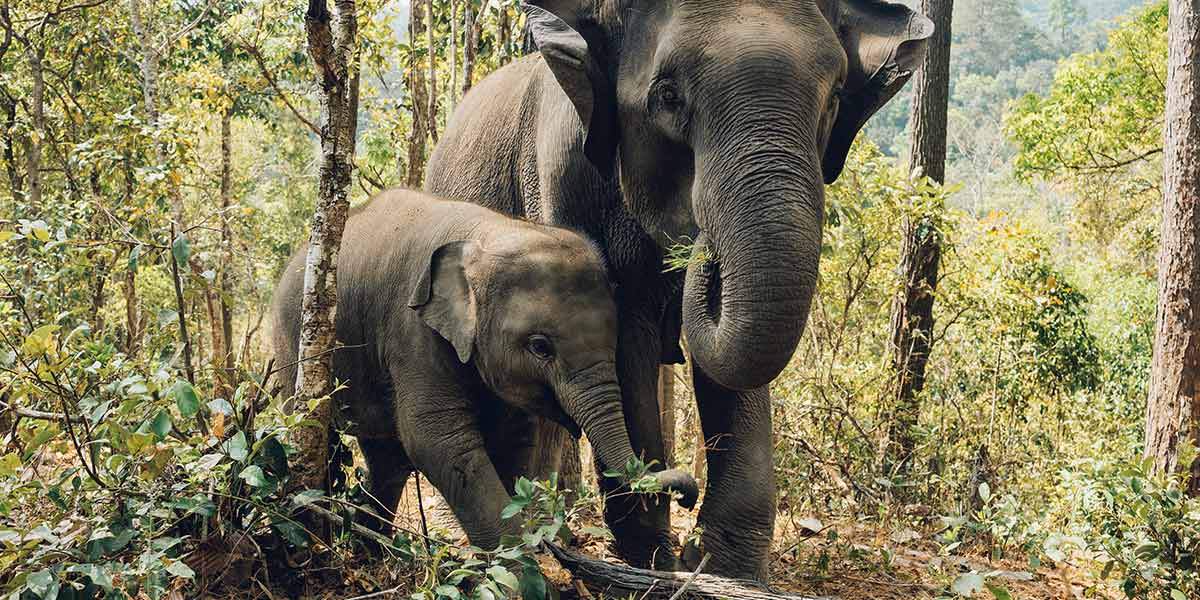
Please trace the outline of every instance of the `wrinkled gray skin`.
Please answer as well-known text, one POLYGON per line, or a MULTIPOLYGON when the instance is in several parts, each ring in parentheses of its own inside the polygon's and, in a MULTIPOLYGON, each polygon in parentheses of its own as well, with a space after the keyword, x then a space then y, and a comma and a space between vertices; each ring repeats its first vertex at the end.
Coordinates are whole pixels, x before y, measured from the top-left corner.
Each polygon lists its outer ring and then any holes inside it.
MULTIPOLYGON (((601 247, 617 288, 619 319, 618 371, 634 449, 659 458, 664 452, 654 393, 659 362, 679 361, 678 339, 681 323, 693 358, 697 402, 708 447, 708 486, 700 517, 702 550, 713 555, 707 572, 763 579, 776 509, 770 406, 766 385, 787 365, 801 336, 816 283, 824 208, 824 185, 838 178, 853 138, 868 119, 902 87, 920 61, 933 23, 902 6, 871 0, 542 0, 525 2, 529 26, 541 52, 507 66, 478 84, 459 106, 431 160, 426 185, 431 191, 583 232, 601 247), (690 236, 715 261, 694 261, 684 277, 661 274, 662 247, 690 236)), ((617 500, 605 510, 620 554, 634 563, 673 567, 664 550, 674 545, 663 505, 645 512, 617 500)), ((699 556, 693 547, 683 555, 689 564, 699 556)))
MULTIPOLYGON (((558 423, 575 433, 585 432, 601 462, 619 471, 634 454, 626 429, 615 368, 616 311, 600 257, 589 242, 570 231, 518 221, 476 205, 438 200, 418 192, 392 189, 351 213, 338 263, 337 340, 351 348, 335 353, 335 377, 349 386, 334 396, 338 416, 358 438, 370 472, 370 491, 388 515, 394 510, 408 475, 416 468, 442 493, 474 545, 493 549, 516 523, 499 519, 517 476, 526 474, 535 446, 531 412, 558 423)), ((293 256, 277 288, 274 303, 276 359, 281 364, 294 364, 298 345, 306 247, 293 256)), ((675 470, 656 473, 663 487, 680 493, 680 504, 691 507, 699 490, 691 476, 675 470)), ((291 397, 295 366, 280 374, 291 397)))

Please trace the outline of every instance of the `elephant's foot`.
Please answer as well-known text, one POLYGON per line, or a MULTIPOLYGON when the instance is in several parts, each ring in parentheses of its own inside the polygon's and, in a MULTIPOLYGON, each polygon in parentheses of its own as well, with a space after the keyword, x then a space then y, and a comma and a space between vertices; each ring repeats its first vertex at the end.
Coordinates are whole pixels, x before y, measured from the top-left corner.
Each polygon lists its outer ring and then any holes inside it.
POLYGON ((705 555, 709 556, 704 573, 739 579, 756 581, 767 583, 769 578, 768 568, 769 540, 758 531, 723 531, 705 528, 701 535, 691 537, 683 547, 680 554, 680 561, 684 570, 696 571, 705 555))
POLYGON ((662 571, 683 571, 683 566, 677 556, 679 545, 671 534, 665 532, 659 535, 641 539, 618 538, 612 544, 612 548, 616 555, 630 565, 641 568, 647 568, 662 571))
POLYGON ((629 502, 624 499, 610 498, 605 511, 606 521, 614 536, 611 546, 617 556, 632 566, 667 571, 681 571, 681 565, 678 560, 679 543, 670 527, 668 507, 670 499, 664 496, 660 501, 647 501, 646 511, 640 502, 629 502))

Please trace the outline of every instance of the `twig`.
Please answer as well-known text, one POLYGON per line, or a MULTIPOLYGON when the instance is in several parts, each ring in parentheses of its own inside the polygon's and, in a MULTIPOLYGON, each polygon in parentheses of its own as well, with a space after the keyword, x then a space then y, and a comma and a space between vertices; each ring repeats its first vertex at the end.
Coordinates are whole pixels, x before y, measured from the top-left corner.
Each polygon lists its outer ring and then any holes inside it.
POLYGON ((348 598, 345 600, 365 600, 397 594, 402 590, 404 586, 397 586, 392 588, 354 597, 348 598))
POLYGON ((82 422, 82 417, 70 416, 60 413, 48 412, 25 408, 17 405, 0 402, 0 408, 11 411, 19 417, 39 420, 58 421, 64 421, 69 419, 75 422, 82 422))
POLYGON ((418 472, 415 473, 416 481, 416 493, 419 513, 421 523, 423 540, 427 555, 433 556, 429 545, 429 535, 426 517, 423 504, 423 497, 421 489, 421 474, 418 472))
POLYGON ((713 554, 705 554, 695 570, 692 574, 670 598, 669 600, 679 600, 687 590, 691 586, 707 564, 712 555, 713 554))

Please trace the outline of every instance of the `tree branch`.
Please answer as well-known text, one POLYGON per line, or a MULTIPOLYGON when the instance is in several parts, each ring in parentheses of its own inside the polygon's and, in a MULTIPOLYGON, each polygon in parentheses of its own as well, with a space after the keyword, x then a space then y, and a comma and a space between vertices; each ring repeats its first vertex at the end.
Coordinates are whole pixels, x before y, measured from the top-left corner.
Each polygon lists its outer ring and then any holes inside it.
POLYGON ((285 105, 299 121, 315 134, 320 135, 320 130, 313 122, 301 114, 281 88, 277 81, 271 73, 257 47, 245 42, 238 43, 254 60, 259 69, 261 74, 285 105))

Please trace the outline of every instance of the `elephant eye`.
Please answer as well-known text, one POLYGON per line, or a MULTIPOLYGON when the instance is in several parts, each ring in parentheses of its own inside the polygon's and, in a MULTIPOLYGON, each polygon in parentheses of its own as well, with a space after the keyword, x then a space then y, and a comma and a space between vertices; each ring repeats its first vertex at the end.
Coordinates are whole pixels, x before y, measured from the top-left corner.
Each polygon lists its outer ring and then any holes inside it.
POLYGON ((680 110, 684 104, 684 100, 681 92, 675 82, 669 79, 660 79, 653 84, 651 92, 651 100, 654 108, 675 112, 680 110))
POLYGON ((547 360, 554 358, 555 351, 554 346, 550 339, 544 335, 538 334, 534 334, 529 337, 526 344, 528 351, 540 359, 547 360))

